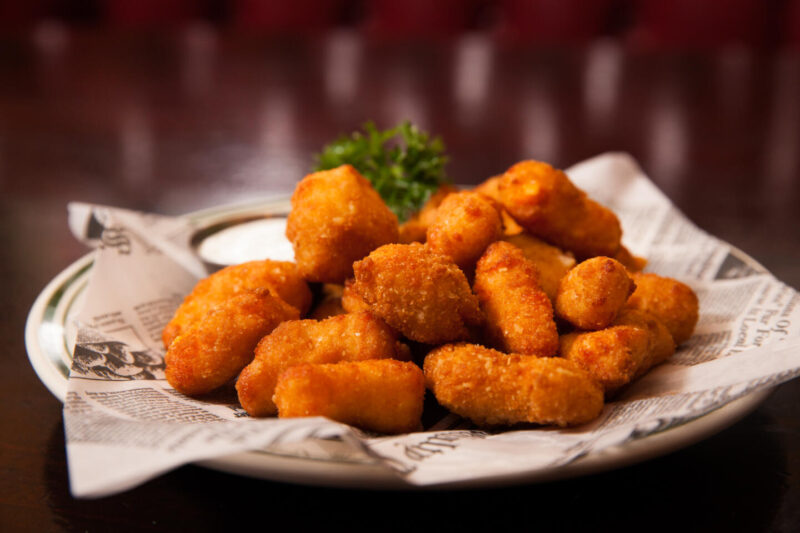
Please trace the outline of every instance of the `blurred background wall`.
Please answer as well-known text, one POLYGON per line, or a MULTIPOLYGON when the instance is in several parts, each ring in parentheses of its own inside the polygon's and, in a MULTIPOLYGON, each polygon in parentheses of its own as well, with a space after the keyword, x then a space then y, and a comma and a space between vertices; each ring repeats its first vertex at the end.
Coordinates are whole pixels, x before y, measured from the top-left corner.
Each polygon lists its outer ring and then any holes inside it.
POLYGON ((0 31, 7 33, 25 31, 44 21, 56 21, 71 26, 140 30, 175 29, 201 20, 220 29, 267 33, 294 33, 311 34, 333 29, 349 28, 381 38, 392 39, 447 38, 466 32, 481 32, 503 41, 544 45, 565 45, 578 44, 603 37, 611 37, 634 47, 679 47, 697 48, 739 45, 764 49, 800 44, 800 0, 403 0, 25 0, 0 0, 0 31))
POLYGON ((800 0, 0 0, 0 187, 33 202, 52 197, 55 216, 61 217, 64 196, 172 214, 250 196, 254 190, 288 191, 313 166, 313 155, 323 144, 371 119, 384 128, 407 118, 443 138, 451 156, 447 171, 457 183, 478 183, 524 158, 538 158, 562 167, 611 149, 630 152, 660 187, 697 221, 709 202, 727 202, 729 217, 705 222, 708 229, 727 228, 744 211, 757 218, 770 210, 794 210, 800 187, 800 0), (753 180, 763 183, 768 196, 751 194, 753 180), (698 199, 698 182, 707 183, 708 198, 698 199))

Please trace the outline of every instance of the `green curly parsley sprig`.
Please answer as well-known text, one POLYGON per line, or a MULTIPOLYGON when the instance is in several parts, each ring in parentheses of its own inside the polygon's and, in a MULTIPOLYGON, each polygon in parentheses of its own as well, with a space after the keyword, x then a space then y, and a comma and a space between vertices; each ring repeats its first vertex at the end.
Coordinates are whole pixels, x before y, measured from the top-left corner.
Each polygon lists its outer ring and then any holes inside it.
POLYGON ((422 206, 429 197, 444 183, 450 183, 443 170, 448 158, 444 155, 444 146, 440 138, 433 138, 406 120, 395 128, 379 131, 371 121, 364 124, 363 131, 357 131, 348 136, 343 136, 325 147, 315 156, 316 162, 315 170, 325 170, 335 168, 343 164, 350 164, 369 180, 388 206, 398 217, 401 222, 405 220, 422 206))

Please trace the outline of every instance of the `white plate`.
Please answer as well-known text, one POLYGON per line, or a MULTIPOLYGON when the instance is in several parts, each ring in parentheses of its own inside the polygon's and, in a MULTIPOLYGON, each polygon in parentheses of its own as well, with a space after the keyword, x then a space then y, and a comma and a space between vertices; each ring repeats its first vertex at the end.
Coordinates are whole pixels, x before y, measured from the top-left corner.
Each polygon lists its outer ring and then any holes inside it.
MULTIPOLYGON (((310 441, 303 443, 271 448, 267 451, 246 452, 199 462, 202 466, 236 474, 272 480, 323 486, 374 488, 412 488, 368 457, 354 452, 343 443, 334 441, 310 441)), ((447 486, 454 487, 482 487, 546 481, 578 476, 625 466, 669 453, 711 436, 734 423, 756 408, 769 394, 771 390, 762 390, 732 402, 713 412, 677 427, 595 453, 591 453, 567 465, 525 473, 462 481, 447 486)), ((70 318, 77 311, 93 262, 93 254, 88 254, 65 269, 44 288, 32 306, 26 324, 26 346, 31 364, 45 386, 63 402, 66 392, 74 335, 70 318)), ((205 229, 200 236, 207 236, 235 221, 244 221, 264 215, 282 216, 288 213, 289 204, 287 196, 248 204, 226 206, 195 212, 187 215, 205 229)), ((756 265, 755 261, 740 252, 743 258, 756 265)))

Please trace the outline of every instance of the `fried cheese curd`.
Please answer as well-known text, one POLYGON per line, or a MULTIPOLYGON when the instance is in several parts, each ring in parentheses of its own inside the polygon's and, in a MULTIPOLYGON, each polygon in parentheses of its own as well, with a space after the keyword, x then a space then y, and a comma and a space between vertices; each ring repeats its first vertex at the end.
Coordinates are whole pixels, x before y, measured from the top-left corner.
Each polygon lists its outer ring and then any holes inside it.
POLYGON ((471 271, 488 245, 498 240, 503 234, 501 216, 492 200, 478 193, 467 191, 449 194, 442 202, 437 211, 433 223, 428 227, 426 243, 430 249, 449 257, 465 272, 471 271))
POLYGON ((405 245, 386 245, 372 252, 369 256, 354 264, 356 293, 369 305, 370 310, 411 340, 429 344, 439 344, 456 340, 465 340, 471 336, 470 327, 480 326, 484 320, 477 299, 472 292, 464 274, 450 259, 429 249, 425 244, 413 243, 405 245))
POLYGON ((580 258, 599 256, 614 256, 620 247, 621 227, 616 215, 610 210, 591 199, 571 182, 565 173, 545 163, 531 160, 517 163, 506 172, 498 184, 499 200, 517 222, 531 233, 559 247, 570 251, 580 258))
POLYGON ((216 306, 201 319, 195 322, 174 339, 167 350, 165 358, 167 380, 173 388, 184 394, 192 396, 207 393, 223 385, 236 376, 254 358, 254 349, 261 338, 268 334, 282 322, 299 318, 298 311, 266 289, 261 288, 233 296, 216 306))
POLYGON ((502 351, 544 357, 554 356, 558 349, 558 335, 550 300, 540 287, 537 279, 538 275, 533 264, 526 259, 520 249, 507 242, 500 241, 490 245, 477 264, 473 288, 477 296, 486 319, 486 336, 490 344, 502 351))
POLYGON ((582 262, 569 271, 560 283, 555 303, 555 312, 558 317, 583 330, 596 330, 605 328, 612 323, 621 309, 625 306, 629 296, 633 293, 635 286, 625 267, 615 260, 607 257, 595 257, 582 262))
POLYGON ((345 281, 344 288, 342 294, 342 306, 346 312, 351 313, 369 310, 369 306, 356 291, 355 286, 355 278, 350 278, 345 281))
POLYGON ((649 349, 651 360, 651 366, 665 361, 675 353, 677 345, 665 324, 655 315, 645 311, 636 309, 626 308, 619 313, 613 324, 615 326, 626 325, 638 327, 649 332, 649 349))
POLYGON ((435 219, 437 210, 445 198, 450 194, 459 191, 455 186, 448 184, 443 184, 432 194, 419 211, 405 222, 399 226, 399 243, 408 244, 414 242, 425 242, 428 228, 435 219))
POLYGON ((636 285, 636 289, 628 301, 627 306, 636 309, 647 311, 660 320, 671 333, 676 345, 680 345, 691 337, 699 317, 699 304, 697 296, 691 288, 683 283, 674 279, 660 276, 652 273, 635 273, 631 275, 636 285))
POLYGON ((603 391, 589 374, 572 361, 560 358, 540 358, 516 354, 506 354, 478 345, 460 343, 441 346, 429 353, 424 362, 426 384, 441 405, 481 426, 509 425, 519 423, 555 424, 562 427, 586 423, 596 418, 603 409, 603 391))
POLYGON ((499 175, 489 178, 474 188, 474 192, 480 193, 494 200, 498 205, 502 219, 504 235, 510 236, 518 234, 525 231, 501 205, 498 189, 498 185, 503 175, 499 175))
POLYGON ((366 312, 335 316, 322 321, 306 320, 286 321, 261 340, 255 348, 255 358, 241 373, 236 385, 241 406, 252 416, 268 416, 277 413, 272 398, 278 377, 283 370, 302 363, 333 363, 341 361, 392 358, 408 359, 410 355, 406 346, 397 341, 397 333, 380 319, 366 312))
POLYGON ((367 430, 389 434, 405 433, 420 430, 425 391, 424 377, 421 369, 415 363, 386 359, 328 364, 303 364, 291 367, 281 373, 275 388, 274 399, 280 417, 322 416, 367 430))
POLYGON ((576 363, 589 372, 601 385, 608 396, 612 395, 622 387, 645 373, 654 366, 668 359, 675 352, 675 344, 666 327, 652 315, 638 310, 624 309, 611 327, 599 331, 570 333, 560 338, 560 353, 562 357, 576 363))
POLYGON ((398 242, 398 221, 366 178, 350 165, 343 165, 334 169, 312 173, 298 183, 291 200, 292 208, 287 220, 286 236, 292 243, 299 272, 307 281, 329 283, 342 283, 347 278, 352 276, 352 264, 383 244, 398 242))
POLYGON ((538 280, 540 285, 551 301, 555 301, 560 281, 576 263, 573 255, 547 243, 527 232, 523 232, 518 234, 504 237, 503 240, 519 248, 527 259, 533 263, 539 275, 538 280))
POLYGON ((269 288, 280 298, 297 309, 301 315, 305 314, 311 305, 312 295, 307 283, 300 275, 295 264, 290 262, 266 260, 248 262, 224 268, 199 281, 177 310, 162 332, 162 340, 166 349, 174 339, 216 306, 241 293, 258 288, 269 288))

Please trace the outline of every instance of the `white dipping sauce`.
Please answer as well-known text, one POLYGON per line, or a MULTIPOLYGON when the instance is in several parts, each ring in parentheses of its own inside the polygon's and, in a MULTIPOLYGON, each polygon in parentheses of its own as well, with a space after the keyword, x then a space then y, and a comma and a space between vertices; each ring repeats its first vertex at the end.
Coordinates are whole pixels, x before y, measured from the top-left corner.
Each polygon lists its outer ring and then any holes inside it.
POLYGON ((248 222, 229 227, 214 234, 203 240, 198 249, 199 256, 209 262, 224 265, 232 265, 254 260, 269 259, 285 261, 294 261, 294 254, 291 244, 285 236, 286 218, 280 217, 275 217, 248 222))

